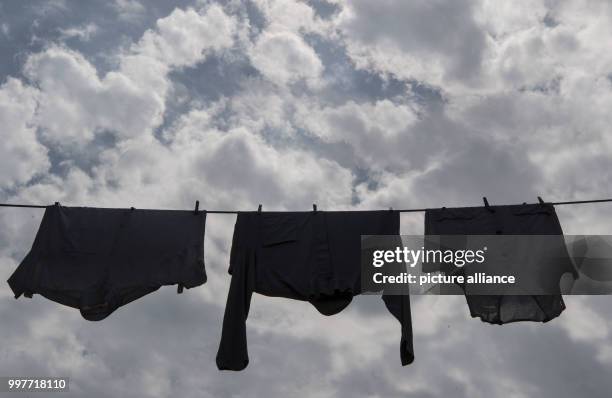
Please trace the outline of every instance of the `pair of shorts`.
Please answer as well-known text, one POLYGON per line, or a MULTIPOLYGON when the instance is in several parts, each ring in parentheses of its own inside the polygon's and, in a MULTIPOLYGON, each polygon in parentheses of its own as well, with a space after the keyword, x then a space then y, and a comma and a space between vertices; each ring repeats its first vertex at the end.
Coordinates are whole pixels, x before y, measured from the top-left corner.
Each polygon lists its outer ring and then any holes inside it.
POLYGON ((179 284, 179 289, 196 287, 206 282, 203 247, 206 216, 205 212, 184 211, 69 207, 55 205, 47 207, 32 248, 8 281, 16 298, 38 294, 56 302, 79 309, 85 319, 94 321, 104 319, 118 308, 166 285, 179 284))

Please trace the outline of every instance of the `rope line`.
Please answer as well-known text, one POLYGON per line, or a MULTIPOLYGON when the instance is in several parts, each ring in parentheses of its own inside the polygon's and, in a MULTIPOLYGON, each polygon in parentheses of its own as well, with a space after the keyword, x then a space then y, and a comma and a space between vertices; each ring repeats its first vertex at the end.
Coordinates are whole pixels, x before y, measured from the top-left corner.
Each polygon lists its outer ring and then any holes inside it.
MULTIPOLYGON (((585 204, 592 203, 612 202, 612 198, 607 199, 598 199, 588 200, 572 201, 550 202, 546 202, 540 201, 539 204, 547 204, 556 206, 563 205, 585 204)), ((4 203, 0 203, 0 207, 17 208, 33 208, 44 209, 53 205, 38 205, 24 204, 4 203)), ((203 212, 215 214, 237 214, 245 211, 231 210, 208 210, 202 209, 203 212)), ((434 208, 416 208, 414 209, 402 209, 394 210, 402 213, 409 212, 423 212, 434 208)), ((484 197, 485 206, 488 206, 488 201, 484 197)), ((355 212, 364 211, 368 211, 366 210, 349 210, 355 212)), ((196 205, 196 209, 199 207, 199 201, 196 205)), ((314 211, 316 211, 316 205, 313 205, 314 211)), ((60 205, 57 201, 55 205, 60 205)), ((538 204, 537 202, 532 204, 538 204)), ((387 210, 393 210, 392 208, 387 210)))

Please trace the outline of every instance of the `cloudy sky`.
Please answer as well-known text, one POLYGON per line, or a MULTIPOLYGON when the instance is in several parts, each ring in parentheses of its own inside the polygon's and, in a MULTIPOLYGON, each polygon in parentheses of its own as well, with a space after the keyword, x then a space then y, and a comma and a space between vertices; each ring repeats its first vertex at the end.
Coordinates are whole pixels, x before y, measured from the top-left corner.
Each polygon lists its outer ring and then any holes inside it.
MULTIPOLYGON (((492 204, 531 202, 539 195, 548 201, 612 197, 612 5, 609 1, 379 0, 226 0, 0 1, 0 202, 151 208, 191 208, 197 199, 206 209, 236 209, 307 210, 316 202, 320 209, 369 209, 477 205, 485 195, 492 204)), ((412 297, 416 362, 401 368, 398 351, 399 328, 377 296, 359 297, 342 314, 324 318, 308 303, 254 296, 248 326, 251 363, 244 372, 219 372, 214 363, 229 280, 226 270, 234 216, 209 215, 205 243, 208 284, 177 296, 175 288, 165 288, 122 308, 102 322, 86 322, 77 311, 38 297, 14 300, 7 284, 0 284, 0 376, 70 376, 72 397, 159 397, 364 396, 377 397, 609 397, 612 384, 612 308, 609 297, 568 297, 563 315, 547 324, 486 325, 470 317, 463 297, 412 297)), ((0 209, 0 280, 7 280, 31 245, 43 211, 32 209, 0 209)), ((566 234, 612 234, 610 204, 558 207, 566 234)), ((402 215, 402 233, 422 234, 422 214, 402 215)))

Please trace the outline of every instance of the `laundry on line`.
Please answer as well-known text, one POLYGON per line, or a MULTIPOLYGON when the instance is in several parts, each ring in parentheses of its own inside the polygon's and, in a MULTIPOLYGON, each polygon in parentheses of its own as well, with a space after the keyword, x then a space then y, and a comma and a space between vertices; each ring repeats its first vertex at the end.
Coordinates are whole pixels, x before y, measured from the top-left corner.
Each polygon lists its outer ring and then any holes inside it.
MULTIPOLYGON (((223 322, 222 334, 216 360, 219 369, 242 370, 249 364, 246 324, 252 293, 310 302, 323 315, 337 314, 349 305, 353 297, 363 293, 361 282, 361 235, 390 235, 399 237, 399 213, 407 211, 425 211, 425 235, 496 234, 548 234, 564 238, 553 204, 542 200, 534 204, 491 206, 485 198, 485 206, 457 208, 353 211, 320 211, 314 205, 312 211, 294 212, 265 212, 261 210, 247 212, 199 210, 199 201, 193 210, 161 210, 93 208, 89 207, 41 206, 45 212, 32 248, 7 281, 15 297, 41 295, 55 302, 79 309, 85 320, 100 321, 119 308, 166 285, 178 285, 178 291, 203 285, 207 279, 204 263, 204 237, 207 213, 237 213, 228 269, 231 279, 223 322)), ((470 314, 485 322, 501 324, 518 321, 548 322, 566 309, 560 294, 541 296, 472 296, 465 291, 470 314)), ((388 310, 400 324, 399 354, 402 365, 411 364, 414 358, 409 292, 407 287, 398 294, 383 293, 382 298, 388 310)), ((534 267, 533 273, 567 272, 571 265, 564 261, 567 253, 559 253, 560 262, 551 270, 534 267)), ((436 270, 450 275, 465 268, 435 269, 436 264, 426 264, 436 270)), ((612 198, 591 201, 557 202, 561 204, 611 202, 612 198)), ((38 207, 31 205, 2 205, 4 207, 38 207)))
MULTIPOLYGON (((544 202, 541 197, 538 196, 538 200, 540 204, 547 204, 556 206, 565 205, 599 203, 612 202, 612 198, 600 199, 569 201, 548 202, 544 202)), ((15 204, 10 203, 0 203, 0 207, 27 208, 36 208, 43 209, 52 205, 48 205, 15 204)), ((243 211, 238 210, 201 210, 205 212, 215 214, 237 214, 243 211)), ((394 210, 401 213, 406 212, 425 212, 433 209, 427 208, 416 208, 412 209, 400 209, 394 210)), ((486 207, 489 208, 489 203, 486 197, 482 197, 486 207)), ((370 210, 350 210, 355 212, 364 211, 372 211, 370 210)), ((262 212, 262 206, 260 203, 259 207, 259 211, 262 212)), ((200 202, 196 201, 196 210, 200 202)), ((53 205, 59 205, 58 201, 53 205)), ((315 204, 312 208, 316 208, 315 204)), ((526 202, 522 204, 527 204, 526 202)))

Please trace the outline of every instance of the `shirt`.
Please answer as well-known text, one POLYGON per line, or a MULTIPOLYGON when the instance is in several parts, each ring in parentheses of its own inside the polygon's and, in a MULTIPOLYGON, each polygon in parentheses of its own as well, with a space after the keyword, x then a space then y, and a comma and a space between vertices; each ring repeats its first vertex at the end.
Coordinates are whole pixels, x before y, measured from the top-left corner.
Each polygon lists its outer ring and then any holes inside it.
MULTIPOLYGON (((310 212, 242 212, 238 214, 232 242, 229 271, 232 276, 225 310, 221 340, 216 360, 219 370, 243 370, 248 364, 246 322, 253 292, 269 296, 282 297, 310 302, 323 315, 333 315, 343 310, 351 301, 352 297, 361 293, 361 268, 360 255, 361 235, 399 235, 399 213, 394 211, 337 212, 314 211, 310 212)), ((401 324, 400 358, 404 366, 414 361, 409 295, 382 295, 386 307, 401 324)))
MULTIPOLYGON (((549 267, 540 267, 536 264, 527 268, 531 278, 540 278, 548 283, 556 278, 558 286, 558 276, 566 272, 576 275, 563 241, 563 231, 553 206, 548 204, 525 204, 521 205, 513 205, 432 209, 425 211, 425 235, 557 235, 560 241, 555 244, 559 251, 558 255, 559 261, 553 270, 549 267)), ((518 321, 535 321, 546 322, 558 316, 565 308, 561 294, 531 295, 465 295, 472 317, 479 317, 482 321, 495 324, 501 324, 518 321)), ((452 247, 456 248, 462 237, 452 238, 452 247)), ((424 272, 431 272, 436 270, 423 266, 424 272)), ((441 271, 453 272, 447 268, 441 271)))

